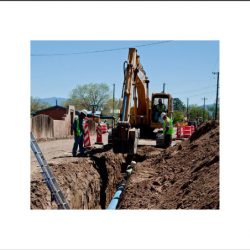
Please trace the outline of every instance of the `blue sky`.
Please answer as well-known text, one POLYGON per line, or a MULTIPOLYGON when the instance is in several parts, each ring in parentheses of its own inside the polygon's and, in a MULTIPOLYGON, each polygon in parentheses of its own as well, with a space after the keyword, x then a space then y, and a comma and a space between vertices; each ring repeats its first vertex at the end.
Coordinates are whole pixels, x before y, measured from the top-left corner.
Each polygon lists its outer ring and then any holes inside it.
MULTIPOLYGON (((96 51, 130 47, 134 47, 147 44, 156 43, 162 41, 147 41, 144 40, 140 41, 31 41, 31 96, 40 98, 57 97, 67 98, 70 91, 78 85, 93 83, 104 83, 109 84, 111 91, 115 83, 115 94, 116 98, 121 97, 123 78, 123 62, 127 60, 128 56, 128 49, 119 50, 104 52, 51 56, 33 56, 39 54, 61 54, 96 51)), ((186 103, 189 97, 189 104, 196 104, 200 105, 204 102, 201 98, 207 98, 206 104, 210 104, 214 103, 216 96, 216 76, 211 73, 219 71, 219 41, 171 41, 169 42, 156 44, 137 48, 137 52, 141 59, 141 63, 150 81, 149 89, 151 93, 161 92, 165 83, 165 92, 170 93, 175 98, 179 98, 186 103)))

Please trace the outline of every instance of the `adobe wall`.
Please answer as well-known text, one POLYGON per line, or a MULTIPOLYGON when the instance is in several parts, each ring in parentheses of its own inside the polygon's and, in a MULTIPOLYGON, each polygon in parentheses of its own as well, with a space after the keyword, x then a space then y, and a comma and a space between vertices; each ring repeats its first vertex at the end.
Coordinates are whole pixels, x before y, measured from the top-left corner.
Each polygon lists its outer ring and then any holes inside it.
POLYGON ((63 120, 53 120, 54 133, 54 137, 57 138, 62 138, 62 137, 70 135, 70 133, 68 133, 68 126, 67 126, 68 124, 63 120))
POLYGON ((66 136, 70 136, 71 134, 71 116, 70 114, 72 111, 73 115, 73 120, 74 122, 75 114, 75 106, 71 105, 68 105, 66 109, 66 113, 63 115, 62 120, 58 120, 54 119, 53 124, 54 122, 54 137, 58 138, 66 136))
POLYGON ((43 115, 38 115, 32 118, 31 117, 31 122, 30 127, 31 125, 31 130, 36 139, 45 138, 52 138, 53 136, 53 119, 47 115, 41 114, 43 115))
MULTIPOLYGON (((66 136, 70 136, 71 134, 71 117, 70 112, 74 113, 73 114, 73 120, 74 122, 75 114, 75 108, 73 105, 69 105, 64 112, 63 116, 61 110, 55 110, 60 113, 57 116, 54 115, 53 117, 57 117, 61 118, 59 119, 52 119, 49 115, 41 114, 35 116, 30 119, 30 130, 37 139, 44 138, 52 138, 50 137, 62 138, 66 136), (60 115, 63 117, 59 117, 60 115)), ((53 113, 52 111, 51 114, 53 113)))
POLYGON ((67 114, 65 117, 65 121, 67 122, 68 126, 67 131, 68 135, 71 135, 71 118, 70 113, 73 112, 73 121, 74 123, 75 115, 75 106, 73 105, 68 105, 66 110, 66 114, 67 114))

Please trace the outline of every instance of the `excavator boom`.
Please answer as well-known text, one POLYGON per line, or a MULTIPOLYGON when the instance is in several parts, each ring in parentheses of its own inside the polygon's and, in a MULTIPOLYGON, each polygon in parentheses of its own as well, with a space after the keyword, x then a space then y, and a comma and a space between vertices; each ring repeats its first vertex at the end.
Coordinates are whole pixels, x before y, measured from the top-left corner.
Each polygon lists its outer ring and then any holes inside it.
POLYGON ((137 73, 137 56, 136 54, 137 50, 133 48, 130 48, 129 51, 126 71, 124 84, 123 89, 124 89, 123 94, 123 103, 122 107, 121 120, 117 122, 117 127, 112 129, 112 133, 113 147, 114 152, 121 153, 135 154, 136 153, 139 135, 139 131, 135 128, 131 129, 131 125, 129 122, 131 105, 132 95, 132 85, 134 84, 137 73))

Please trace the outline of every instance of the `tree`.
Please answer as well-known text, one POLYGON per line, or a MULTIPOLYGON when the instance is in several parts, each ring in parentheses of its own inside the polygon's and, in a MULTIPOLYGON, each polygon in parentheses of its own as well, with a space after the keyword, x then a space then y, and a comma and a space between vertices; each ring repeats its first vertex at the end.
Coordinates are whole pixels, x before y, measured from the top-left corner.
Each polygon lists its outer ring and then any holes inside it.
MULTIPOLYGON (((103 106, 102 114, 105 115, 112 115, 113 117, 113 98, 112 98, 108 100, 103 106)), ((119 110, 119 101, 118 99, 114 99, 114 110, 115 112, 118 108, 119 110)))
MULTIPOLYGON (((214 121, 215 117, 215 109, 216 105, 215 102, 212 106, 208 107, 209 115, 209 119, 212 120, 213 119, 214 121)), ((219 105, 217 108, 217 117, 219 120, 219 105)))
POLYGON ((80 85, 79 85, 69 93, 69 97, 66 102, 62 102, 62 105, 66 106, 69 105, 74 105, 76 109, 76 110, 80 110, 85 109, 90 110, 91 108, 90 104, 91 105, 98 105, 98 109, 99 111, 108 100, 109 100, 110 96, 110 89, 108 85, 104 83, 99 83, 101 84, 95 83, 96 84, 91 83, 90 84, 80 85))
POLYGON ((184 116, 183 116, 182 112, 178 111, 179 110, 174 110, 173 113, 173 123, 175 124, 179 122, 184 120, 184 116))
MULTIPOLYGON (((197 116, 199 116, 203 118, 203 113, 204 109, 203 107, 199 107, 196 103, 195 105, 190 105, 189 108, 189 120, 191 121, 195 121, 197 116)), ((209 112, 206 108, 205 110, 204 119, 207 120, 208 120, 209 116, 209 112)))
POLYGON ((47 102, 45 102, 41 101, 41 99, 37 97, 35 98, 31 96, 30 99, 31 97, 30 102, 30 109, 31 113, 33 113, 39 110, 47 108, 53 106, 51 105, 47 102))
POLYGON ((173 101, 173 110, 177 110, 182 112, 185 111, 186 107, 184 103, 178 98, 174 98, 173 101))

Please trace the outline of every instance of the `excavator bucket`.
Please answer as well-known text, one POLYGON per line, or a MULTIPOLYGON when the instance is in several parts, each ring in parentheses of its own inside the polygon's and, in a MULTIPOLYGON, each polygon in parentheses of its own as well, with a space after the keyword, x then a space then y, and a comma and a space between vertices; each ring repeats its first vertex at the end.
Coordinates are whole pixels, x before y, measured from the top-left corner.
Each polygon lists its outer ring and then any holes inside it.
POLYGON ((112 137, 113 149, 114 153, 133 154, 135 154, 137 149, 138 141, 140 133, 140 130, 135 128, 131 129, 130 126, 129 122, 118 122, 117 127, 112 129, 112 137))

